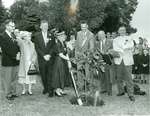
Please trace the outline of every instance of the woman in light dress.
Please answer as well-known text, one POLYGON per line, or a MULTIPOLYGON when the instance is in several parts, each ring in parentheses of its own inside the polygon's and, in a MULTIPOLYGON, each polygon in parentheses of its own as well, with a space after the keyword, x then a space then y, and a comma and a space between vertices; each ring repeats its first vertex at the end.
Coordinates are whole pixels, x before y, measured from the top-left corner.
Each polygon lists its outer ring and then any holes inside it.
POLYGON ((26 93, 26 85, 28 86, 28 90, 27 93, 30 95, 32 95, 32 84, 35 84, 36 82, 36 75, 29 75, 27 74, 31 64, 33 63, 34 64, 37 66, 37 55, 35 50, 34 45, 31 41, 31 35, 32 33, 25 31, 21 31, 18 37, 17 38, 18 45, 20 46, 20 53, 21 51, 20 57, 20 61, 19 70, 18 74, 19 78, 18 82, 21 84, 22 84, 23 89, 22 91, 22 95, 25 95, 26 93))

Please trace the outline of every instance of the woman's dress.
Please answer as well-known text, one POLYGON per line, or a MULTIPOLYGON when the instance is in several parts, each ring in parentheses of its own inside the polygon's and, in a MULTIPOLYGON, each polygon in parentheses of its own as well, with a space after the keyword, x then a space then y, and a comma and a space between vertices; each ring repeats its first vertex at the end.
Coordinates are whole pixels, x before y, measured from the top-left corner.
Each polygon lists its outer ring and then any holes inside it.
POLYGON ((143 56, 139 54, 135 54, 133 55, 134 63, 132 67, 132 74, 141 74, 142 72, 142 62, 141 61, 143 56))
POLYGON ((68 86, 68 82, 65 82, 69 80, 68 77, 69 79, 69 70, 68 66, 67 61, 60 57, 59 54, 62 53, 65 55, 67 54, 67 51, 65 46, 59 41, 58 41, 55 46, 54 52, 55 54, 55 61, 53 66, 52 77, 52 88, 55 89, 59 88, 63 89, 67 84, 68 86))
POLYGON ((29 75, 27 74, 30 66, 33 61, 37 67, 37 55, 35 50, 34 45, 31 41, 21 40, 22 39, 18 40, 18 43, 20 47, 21 55, 20 59, 19 70, 18 74, 19 78, 18 82, 21 84, 32 84, 30 83, 35 84, 36 82, 36 75, 29 75))
POLYGON ((150 73, 149 70, 149 55, 143 55, 142 60, 142 74, 149 74, 150 73), (144 67, 143 64, 148 65, 144 67))

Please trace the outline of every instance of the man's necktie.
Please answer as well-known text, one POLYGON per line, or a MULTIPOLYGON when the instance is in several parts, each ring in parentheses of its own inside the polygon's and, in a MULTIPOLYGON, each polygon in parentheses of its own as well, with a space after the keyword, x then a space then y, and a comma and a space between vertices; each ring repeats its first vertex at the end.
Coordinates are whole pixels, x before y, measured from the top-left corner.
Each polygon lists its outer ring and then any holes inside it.
POLYGON ((11 33, 11 37, 14 42, 16 39, 16 37, 14 33, 11 33))

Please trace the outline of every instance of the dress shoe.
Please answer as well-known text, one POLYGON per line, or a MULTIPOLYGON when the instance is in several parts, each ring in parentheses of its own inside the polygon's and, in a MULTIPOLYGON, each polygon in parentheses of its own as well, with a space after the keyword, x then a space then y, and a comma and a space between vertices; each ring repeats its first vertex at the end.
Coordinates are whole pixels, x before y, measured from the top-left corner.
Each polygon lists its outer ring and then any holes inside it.
POLYGON ((44 94, 44 95, 48 93, 49 92, 45 90, 44 89, 42 93, 44 94))
POLYGON ((64 92, 60 93, 63 95, 67 95, 68 94, 64 92))
POLYGON ((108 92, 108 96, 112 96, 112 92, 108 92))
POLYGON ((122 96, 126 94, 124 92, 122 93, 117 94, 117 96, 122 96))
POLYGON ((15 98, 19 97, 19 96, 15 94, 13 95, 11 96, 15 98))
POLYGON ((52 92, 48 94, 48 97, 53 97, 54 96, 53 92, 52 92))
POLYGON ((99 93, 103 94, 107 92, 108 91, 102 91, 99 93))
POLYGON ((21 94, 21 95, 25 95, 26 94, 26 90, 23 90, 21 94))
POLYGON ((9 100, 14 100, 14 97, 10 96, 9 98, 7 95, 6 99, 9 100))
POLYGON ((55 95, 58 97, 63 97, 61 93, 55 92, 55 95))
POLYGON ((28 91, 27 93, 28 95, 32 95, 34 94, 30 91, 28 91))
POLYGON ((62 90, 60 92, 61 95, 67 95, 67 93, 62 90))
POLYGON ((133 96, 129 96, 130 101, 134 101, 133 102, 135 101, 135 97, 133 96))

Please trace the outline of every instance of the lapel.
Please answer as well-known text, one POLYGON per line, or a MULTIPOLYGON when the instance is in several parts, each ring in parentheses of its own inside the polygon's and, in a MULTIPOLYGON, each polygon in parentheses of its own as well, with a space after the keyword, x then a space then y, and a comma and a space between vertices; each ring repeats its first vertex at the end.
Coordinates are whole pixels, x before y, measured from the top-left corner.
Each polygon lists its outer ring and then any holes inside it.
POLYGON ((13 42, 14 44, 14 42, 10 36, 5 32, 5 35, 6 37, 9 42, 13 42))
POLYGON ((81 44, 81 49, 83 49, 87 47, 88 45, 89 36, 89 32, 87 30, 86 36, 87 38, 83 46, 82 45, 82 44, 84 40, 83 38, 85 37, 84 33, 82 33, 81 44))
POLYGON ((110 47, 110 41, 106 38, 104 45, 104 52, 107 52, 110 47))

